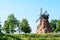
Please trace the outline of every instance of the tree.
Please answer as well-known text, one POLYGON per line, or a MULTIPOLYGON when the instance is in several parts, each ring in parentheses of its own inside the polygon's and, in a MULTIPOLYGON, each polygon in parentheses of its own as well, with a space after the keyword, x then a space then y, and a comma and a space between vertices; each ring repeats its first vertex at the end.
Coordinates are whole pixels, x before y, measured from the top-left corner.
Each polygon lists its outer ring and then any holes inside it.
POLYGON ((9 24, 7 20, 6 22, 5 20, 3 29, 6 33, 10 33, 9 30, 9 24))
POLYGON ((27 20, 25 19, 23 19, 21 23, 21 31, 22 31, 26 33, 30 33, 31 31, 31 29, 29 25, 27 20))
POLYGON ((52 20, 51 19, 50 24, 54 31, 56 30, 56 26, 57 20, 52 20))
POLYGON ((60 32, 60 20, 58 20, 56 26, 57 27, 55 31, 56 32, 60 32))
POLYGON ((14 30, 14 28, 19 27, 19 22, 18 21, 14 16, 14 14, 10 14, 4 24, 4 30, 8 33, 13 33, 17 30, 14 30))

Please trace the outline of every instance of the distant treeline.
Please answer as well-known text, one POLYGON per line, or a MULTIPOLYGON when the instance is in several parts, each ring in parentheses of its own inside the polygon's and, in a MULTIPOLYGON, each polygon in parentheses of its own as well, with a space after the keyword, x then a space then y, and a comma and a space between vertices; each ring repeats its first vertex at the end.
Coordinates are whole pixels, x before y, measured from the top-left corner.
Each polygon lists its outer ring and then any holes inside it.
POLYGON ((10 14, 6 20, 5 21, 3 27, 2 27, 0 23, 0 34, 3 30, 3 33, 7 33, 11 34, 10 33, 18 32, 21 33, 19 32, 30 33, 31 32, 31 28, 30 27, 27 19, 22 19, 21 23, 20 20, 17 19, 14 15, 15 14, 10 14))

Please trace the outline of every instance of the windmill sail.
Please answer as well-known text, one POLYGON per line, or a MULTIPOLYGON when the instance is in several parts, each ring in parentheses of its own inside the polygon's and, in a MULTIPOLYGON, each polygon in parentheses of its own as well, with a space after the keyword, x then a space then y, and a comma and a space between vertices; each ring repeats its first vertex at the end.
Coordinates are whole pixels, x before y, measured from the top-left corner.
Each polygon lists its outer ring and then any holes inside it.
POLYGON ((47 12, 46 10, 43 14, 47 13, 47 12))
POLYGON ((36 22, 38 22, 40 18, 38 18, 36 22))
POLYGON ((42 13, 42 7, 41 9, 40 12, 41 10, 40 17, 42 13))
POLYGON ((41 7, 40 13, 39 17, 40 16, 39 18, 38 18, 36 22, 38 22, 41 16, 42 14, 42 9, 41 7))

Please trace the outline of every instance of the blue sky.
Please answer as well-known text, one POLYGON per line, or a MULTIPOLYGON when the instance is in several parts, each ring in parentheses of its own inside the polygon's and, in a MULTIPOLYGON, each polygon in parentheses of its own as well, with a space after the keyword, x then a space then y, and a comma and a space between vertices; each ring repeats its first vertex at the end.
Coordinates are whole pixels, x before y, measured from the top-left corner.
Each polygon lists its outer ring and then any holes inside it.
POLYGON ((36 31, 36 26, 37 26, 39 22, 38 23, 34 22, 39 18, 40 10, 40 8, 43 8, 43 12, 47 10, 49 15, 49 21, 53 19, 60 19, 60 0, 0 0, 0 17, 1 23, 2 25, 7 18, 9 14, 13 13, 17 19, 21 21, 24 17, 25 18, 27 19, 29 23, 31 28, 32 28, 32 33, 35 33, 36 31))

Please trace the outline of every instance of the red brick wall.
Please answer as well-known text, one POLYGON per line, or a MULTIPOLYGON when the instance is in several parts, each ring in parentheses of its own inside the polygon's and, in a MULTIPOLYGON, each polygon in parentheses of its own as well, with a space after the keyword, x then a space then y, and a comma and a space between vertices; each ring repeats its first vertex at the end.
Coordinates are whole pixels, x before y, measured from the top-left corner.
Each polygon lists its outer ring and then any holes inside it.
POLYGON ((38 29, 37 28, 37 33, 49 33, 53 31, 51 27, 50 26, 48 19, 41 19, 40 25, 38 29), (45 29, 44 27, 45 25, 45 29))

